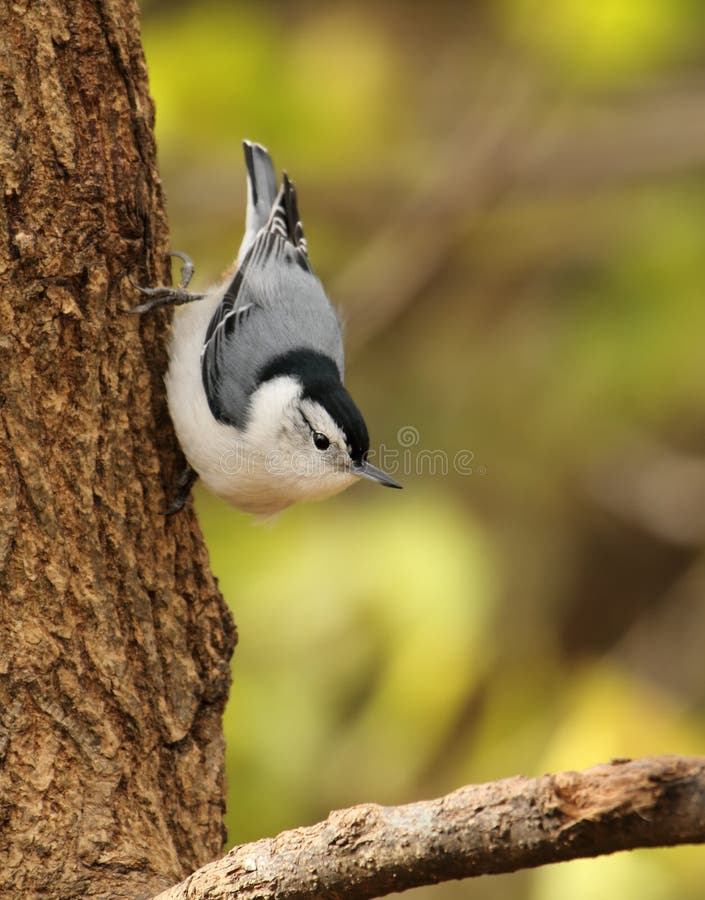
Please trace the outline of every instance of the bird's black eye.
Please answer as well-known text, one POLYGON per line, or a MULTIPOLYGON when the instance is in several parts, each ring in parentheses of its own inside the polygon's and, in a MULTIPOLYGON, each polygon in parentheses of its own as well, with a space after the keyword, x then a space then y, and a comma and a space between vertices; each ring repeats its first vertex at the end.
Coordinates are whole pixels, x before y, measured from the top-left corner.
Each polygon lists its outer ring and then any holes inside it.
POLYGON ((314 431, 312 436, 315 447, 320 451, 325 451, 330 446, 330 442, 326 435, 318 431, 314 431))

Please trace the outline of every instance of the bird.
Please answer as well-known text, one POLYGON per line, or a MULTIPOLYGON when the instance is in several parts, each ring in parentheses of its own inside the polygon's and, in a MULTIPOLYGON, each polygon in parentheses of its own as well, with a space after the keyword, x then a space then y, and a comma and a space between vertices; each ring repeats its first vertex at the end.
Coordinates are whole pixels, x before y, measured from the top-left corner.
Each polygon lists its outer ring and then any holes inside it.
POLYGON ((165 378, 168 407, 175 431, 187 462, 166 515, 182 510, 198 477, 209 491, 238 509, 266 519, 297 502, 328 498, 363 478, 395 489, 403 486, 369 461, 370 437, 363 416, 344 385, 344 350, 340 320, 311 265, 294 186, 285 171, 279 189, 272 157, 262 143, 243 141, 247 178, 246 223, 234 270, 220 283, 201 294, 187 291, 195 266, 185 253, 171 253, 182 260, 181 280, 177 288, 133 285, 146 299, 129 312, 140 314, 168 305, 178 306, 172 319, 168 367, 165 378))

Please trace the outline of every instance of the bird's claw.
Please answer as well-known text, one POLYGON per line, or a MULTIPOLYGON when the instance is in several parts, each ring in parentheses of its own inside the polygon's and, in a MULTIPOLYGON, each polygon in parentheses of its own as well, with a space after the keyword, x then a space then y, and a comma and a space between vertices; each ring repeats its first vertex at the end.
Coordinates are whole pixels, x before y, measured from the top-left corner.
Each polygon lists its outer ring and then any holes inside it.
POLYGON ((178 287, 179 289, 184 290, 187 288, 193 276, 195 270, 194 265, 190 257, 185 253, 178 251, 170 251, 168 256, 181 259, 183 264, 181 268, 181 278, 178 287))

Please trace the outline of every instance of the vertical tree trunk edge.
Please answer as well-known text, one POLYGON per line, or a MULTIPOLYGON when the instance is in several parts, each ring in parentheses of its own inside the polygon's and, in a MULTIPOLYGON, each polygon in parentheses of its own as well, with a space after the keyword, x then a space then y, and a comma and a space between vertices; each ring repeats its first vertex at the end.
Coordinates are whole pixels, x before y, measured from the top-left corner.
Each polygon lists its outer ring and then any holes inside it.
POLYGON ((236 639, 235 628, 212 575, 199 526, 190 508, 171 520, 161 516, 180 459, 165 405, 162 379, 168 318, 162 312, 140 322, 120 313, 135 302, 128 277, 154 282, 167 278, 168 235, 153 132, 154 115, 140 40, 138 7, 134 0, 44 0, 38 3, 0 2, 0 238, 0 590, 0 893, 4 897, 109 898, 152 896, 218 855, 223 846, 224 758, 222 715, 230 682, 229 661, 236 639))

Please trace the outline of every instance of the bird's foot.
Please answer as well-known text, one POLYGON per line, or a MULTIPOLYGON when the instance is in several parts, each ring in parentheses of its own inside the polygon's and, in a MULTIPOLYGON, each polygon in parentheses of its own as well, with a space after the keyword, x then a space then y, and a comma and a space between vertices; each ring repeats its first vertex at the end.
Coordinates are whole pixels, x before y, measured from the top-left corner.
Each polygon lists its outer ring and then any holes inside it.
POLYGON ((169 256, 181 258, 183 264, 181 270, 181 278, 179 284, 174 288, 164 286, 154 287, 145 287, 136 283, 131 279, 131 283, 135 289, 149 299, 126 312, 138 315, 169 305, 181 305, 199 300, 206 296, 204 293, 195 293, 185 290, 193 277, 194 265, 189 256, 180 252, 170 252, 169 256))
POLYGON ((163 515, 167 516, 171 516, 179 512, 185 505, 190 495, 191 489, 198 478, 198 474, 188 463, 186 467, 182 472, 177 483, 175 496, 171 504, 168 509, 164 511, 163 515))

